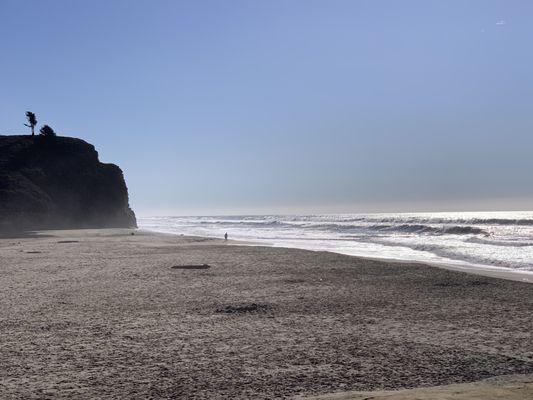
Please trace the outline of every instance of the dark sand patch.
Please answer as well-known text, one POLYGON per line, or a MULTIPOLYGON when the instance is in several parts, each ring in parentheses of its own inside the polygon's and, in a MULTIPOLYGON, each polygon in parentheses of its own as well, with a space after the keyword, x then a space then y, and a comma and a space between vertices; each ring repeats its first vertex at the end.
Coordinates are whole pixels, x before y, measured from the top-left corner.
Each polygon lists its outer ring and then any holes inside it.
POLYGON ((482 280, 469 280, 466 279, 462 280, 449 280, 441 282, 435 283, 434 286, 439 287, 472 287, 486 285, 490 285, 490 282, 482 280))
POLYGON ((260 313, 265 313, 272 310, 272 306, 268 304, 264 304, 250 303, 252 304, 236 305, 230 305, 217 309, 217 312, 221 313, 232 314, 260 313))
POLYGON ((0 239, 21 239, 42 238, 51 237, 51 235, 40 233, 42 232, 27 231, 24 231, 20 232, 0 232, 0 239))

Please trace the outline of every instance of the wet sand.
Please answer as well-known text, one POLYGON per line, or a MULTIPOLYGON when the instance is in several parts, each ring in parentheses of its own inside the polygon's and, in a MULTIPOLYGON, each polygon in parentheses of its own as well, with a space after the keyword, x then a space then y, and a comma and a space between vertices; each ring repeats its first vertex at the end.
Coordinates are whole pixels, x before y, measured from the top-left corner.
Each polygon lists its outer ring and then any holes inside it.
POLYGON ((46 231, 43 236, 0 238, 0 366, 0 397, 17 399, 96 398, 106 399, 213 398, 246 399, 309 397, 348 399, 379 398, 489 399, 505 389, 509 399, 531 398, 531 377, 533 373, 533 284, 478 276, 423 265, 362 259, 330 253, 290 249, 231 245, 219 240, 138 233, 132 236, 129 230, 46 231), (395 390, 413 388, 427 392, 421 397, 416 393, 395 390), (498 376, 498 391, 493 382, 481 380, 498 376), (466 390, 467 397, 449 397, 466 390))

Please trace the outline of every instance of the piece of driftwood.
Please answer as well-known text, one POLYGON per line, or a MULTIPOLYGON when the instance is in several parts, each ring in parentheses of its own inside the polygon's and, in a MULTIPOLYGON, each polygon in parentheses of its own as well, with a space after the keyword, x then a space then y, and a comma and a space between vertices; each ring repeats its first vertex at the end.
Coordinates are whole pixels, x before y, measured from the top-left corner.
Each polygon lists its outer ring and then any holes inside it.
POLYGON ((206 264, 201 264, 203 265, 179 265, 173 266, 170 268, 175 269, 188 269, 186 270, 193 269, 198 269, 200 270, 212 268, 210 266, 206 264))

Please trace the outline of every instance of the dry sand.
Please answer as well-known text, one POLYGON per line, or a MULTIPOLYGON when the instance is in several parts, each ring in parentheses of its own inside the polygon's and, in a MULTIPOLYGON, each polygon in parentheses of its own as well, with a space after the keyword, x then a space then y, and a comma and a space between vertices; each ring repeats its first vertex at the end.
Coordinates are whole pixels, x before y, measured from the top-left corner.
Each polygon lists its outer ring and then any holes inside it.
POLYGON ((410 400, 497 400, 516 400, 533 399, 533 374, 528 375, 508 375, 500 377, 484 379, 478 382, 446 385, 434 387, 410 389, 391 391, 353 392, 346 392, 319 396, 305 397, 308 400, 410 400))
POLYGON ((343 399, 532 399, 532 380, 533 374, 533 284, 489 278, 425 266, 376 261, 323 252, 261 247, 237 246, 217 240, 136 233, 124 230, 47 232, 45 236, 0 238, 0 399, 113 399, 288 398, 302 396, 343 399), (206 264, 212 267, 177 269, 171 267, 206 264), (413 391, 388 391, 396 389, 422 387, 413 391), (480 380, 503 375, 507 376, 485 381, 480 380))

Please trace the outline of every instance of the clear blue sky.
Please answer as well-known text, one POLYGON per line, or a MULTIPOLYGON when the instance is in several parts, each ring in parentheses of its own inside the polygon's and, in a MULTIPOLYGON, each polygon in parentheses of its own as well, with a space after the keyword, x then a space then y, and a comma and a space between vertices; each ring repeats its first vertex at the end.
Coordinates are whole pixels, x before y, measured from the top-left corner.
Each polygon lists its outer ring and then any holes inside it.
POLYGON ((183 214, 450 210, 533 209, 533 1, 450 0, 446 1, 313 0, 151 1, 0 0, 0 134, 23 133, 24 111, 31 110, 63 135, 82 137, 96 146, 103 161, 119 164, 125 172, 133 208, 141 215, 166 213, 183 214))

